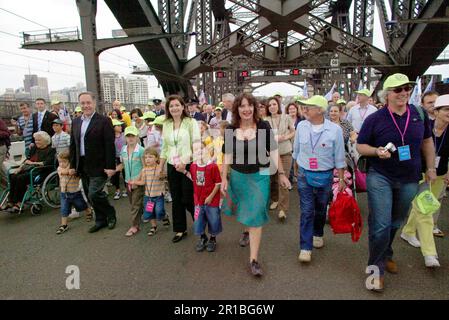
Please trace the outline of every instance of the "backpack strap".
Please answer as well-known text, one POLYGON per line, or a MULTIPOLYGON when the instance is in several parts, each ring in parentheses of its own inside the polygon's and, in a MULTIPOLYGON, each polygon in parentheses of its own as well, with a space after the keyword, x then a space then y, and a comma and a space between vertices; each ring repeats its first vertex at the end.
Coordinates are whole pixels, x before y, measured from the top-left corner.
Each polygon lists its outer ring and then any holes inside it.
POLYGON ((423 107, 413 105, 414 107, 418 112, 420 116, 420 118, 423 122, 425 120, 425 116, 424 111, 422 108, 423 107))

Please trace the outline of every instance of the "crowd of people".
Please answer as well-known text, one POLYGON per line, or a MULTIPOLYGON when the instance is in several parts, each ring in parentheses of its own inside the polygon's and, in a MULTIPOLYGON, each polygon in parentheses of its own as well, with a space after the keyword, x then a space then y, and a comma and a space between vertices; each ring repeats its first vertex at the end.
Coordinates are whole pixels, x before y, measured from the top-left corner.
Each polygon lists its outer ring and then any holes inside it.
POLYGON ((284 101, 280 93, 260 101, 247 92, 236 96, 227 92, 216 107, 210 104, 201 105, 194 99, 185 100, 179 95, 167 96, 164 107, 161 100, 155 100, 149 111, 134 109, 128 113, 119 101, 113 102, 113 109, 107 116, 96 112, 96 97, 90 92, 81 93, 73 119, 60 112, 60 103, 52 103, 52 111, 47 111, 44 99, 36 99, 37 112, 33 114, 26 102, 20 105, 21 116, 16 124, 25 141, 27 160, 11 177, 11 191, 8 207, 11 212, 16 212, 24 191, 25 177, 30 167, 50 164, 57 158, 61 189, 61 224, 56 233, 61 234, 67 231, 72 207, 96 222, 88 231, 94 233, 105 227, 112 229, 116 226, 116 213, 104 189, 109 180, 115 189, 113 200, 128 197, 130 205, 130 226, 125 236, 132 237, 140 231, 142 223, 150 223, 149 236, 155 236, 160 223, 165 226, 173 225, 173 242, 177 243, 187 236, 187 211, 194 222, 193 231, 199 237, 194 250, 214 252, 217 248, 217 237, 223 230, 220 214, 234 216, 242 226, 242 234, 239 243, 242 247, 250 246, 249 269, 254 276, 263 276, 259 255, 263 226, 269 221, 269 210, 277 210, 277 218, 284 222, 289 215, 292 184, 296 184, 300 200, 299 245, 299 262, 311 263, 313 249, 323 248, 327 209, 332 197, 332 187, 336 180, 339 193, 347 188, 345 174, 347 154, 353 149, 353 157, 366 157, 369 167, 367 171, 369 266, 377 266, 379 273, 375 285, 366 288, 377 291, 383 290, 385 272, 398 273, 398 267, 393 258, 393 242, 397 232, 405 222, 400 237, 414 247, 421 247, 426 267, 440 267, 433 237, 445 235, 437 226, 438 214, 425 215, 413 204, 421 182, 427 181, 433 194, 439 199, 443 198, 448 182, 449 139, 446 135, 449 119, 449 95, 438 96, 436 92, 427 92, 422 96, 421 107, 408 104, 414 84, 405 74, 393 74, 386 79, 375 103, 373 93, 367 89, 358 90, 356 101, 347 102, 336 92, 330 101, 318 94, 310 98, 298 97, 293 101, 284 101), (164 207, 168 196, 172 202, 171 220, 164 207), (88 205, 81 191, 81 184, 87 197, 88 205))

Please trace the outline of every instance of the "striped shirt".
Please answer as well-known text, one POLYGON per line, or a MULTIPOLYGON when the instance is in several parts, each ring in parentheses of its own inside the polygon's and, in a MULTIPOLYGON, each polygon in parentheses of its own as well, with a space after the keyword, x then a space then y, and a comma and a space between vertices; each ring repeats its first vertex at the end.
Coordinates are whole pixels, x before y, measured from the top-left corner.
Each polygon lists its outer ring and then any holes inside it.
POLYGON ((69 151, 70 145, 70 135, 63 131, 59 134, 54 134, 52 138, 52 148, 56 148, 56 153, 57 155, 64 151, 69 151))
POLYGON ((158 177, 155 176, 157 166, 152 166, 154 167, 144 167, 142 171, 143 179, 145 183, 145 195, 151 197, 157 197, 163 195, 165 190, 165 182, 158 177))
POLYGON ((75 193, 81 190, 80 187, 80 178, 77 176, 63 175, 59 174, 61 192, 66 193, 75 193))
POLYGON ((25 147, 27 150, 28 146, 32 143, 33 125, 32 116, 30 115, 28 119, 29 120, 25 120, 24 115, 20 116, 17 122, 18 126, 19 127, 25 142, 25 147))

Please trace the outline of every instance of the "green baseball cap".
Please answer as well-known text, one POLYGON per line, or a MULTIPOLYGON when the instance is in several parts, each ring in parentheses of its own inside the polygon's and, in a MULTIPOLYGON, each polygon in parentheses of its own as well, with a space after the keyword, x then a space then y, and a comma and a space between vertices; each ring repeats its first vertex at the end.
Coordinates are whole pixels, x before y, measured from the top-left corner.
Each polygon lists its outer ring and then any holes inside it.
POLYGON ((157 115, 153 112, 151 111, 147 111, 149 112, 145 112, 142 117, 139 118, 143 120, 151 119, 155 119, 157 115))
POLYGON ((336 103, 339 104, 347 104, 347 102, 343 99, 339 99, 339 101, 338 99, 336 103))
POLYGON ((326 98, 320 95, 314 95, 309 99, 301 101, 302 104, 312 106, 316 106, 326 110, 328 106, 328 102, 326 98))
POLYGON ((302 96, 295 96, 295 100, 293 101, 297 102, 301 102, 306 100, 307 99, 302 96))
POLYGON ((51 105, 56 105, 62 103, 58 100, 52 100, 51 103, 51 105))
POLYGON ((412 81, 410 81, 408 77, 405 74, 397 73, 396 74, 390 75, 385 81, 383 85, 383 90, 387 90, 390 88, 394 88, 402 86, 408 84, 416 84, 416 82, 412 81))
POLYGON ((224 107, 224 103, 222 102, 220 102, 217 107, 219 107, 223 108, 224 107))
POLYGON ((154 121, 152 122, 150 122, 150 124, 155 125, 163 125, 166 118, 165 115, 161 115, 161 116, 156 117, 154 121))
POLYGON ((63 125, 63 122, 58 118, 56 119, 51 123, 54 124, 63 125))
POLYGON ((274 96, 278 96, 283 97, 281 93, 280 92, 276 92, 274 95, 274 96))
POLYGON ((149 101, 147 105, 150 106, 154 106, 154 102, 153 101, 149 101))
POLYGON ((120 111, 123 111, 121 112, 126 111, 126 107, 122 106, 120 107, 120 111))
POLYGON ((217 110, 221 111, 224 109, 222 107, 218 106, 214 109, 217 110))
POLYGON ((124 123, 115 119, 112 120, 112 125, 115 126, 120 126, 124 123))
POLYGON ((81 106, 77 106, 74 111, 75 112, 83 112, 81 106))
POLYGON ((128 135, 138 136, 140 132, 139 131, 135 126, 129 126, 127 127, 126 128, 124 133, 126 137, 128 135))
POLYGON ((371 92, 369 89, 364 89, 356 91, 355 92, 355 93, 360 94, 362 94, 368 97, 370 97, 372 93, 371 92))

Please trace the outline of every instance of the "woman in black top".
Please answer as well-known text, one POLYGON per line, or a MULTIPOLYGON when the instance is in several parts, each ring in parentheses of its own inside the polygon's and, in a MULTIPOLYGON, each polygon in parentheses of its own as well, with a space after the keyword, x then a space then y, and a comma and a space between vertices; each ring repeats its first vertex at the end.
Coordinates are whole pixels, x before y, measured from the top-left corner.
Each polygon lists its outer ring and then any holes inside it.
MULTIPOLYGON (((434 109, 435 120, 431 121, 432 135, 435 146, 436 157, 435 166, 437 178, 430 186, 431 193, 441 201, 446 189, 449 178, 448 168, 449 154, 449 134, 447 133, 449 122, 449 95, 445 95, 447 100, 444 103, 444 96, 439 97, 436 101, 434 109)), ((437 227, 437 223, 439 214, 439 210, 432 215, 427 215, 420 213, 418 207, 413 205, 407 222, 402 231, 401 238, 405 240, 414 247, 419 246, 424 257, 425 266, 431 268, 440 267, 434 239, 434 236, 444 237, 444 233, 437 227), (419 235, 419 241, 416 237, 417 231, 419 235)))
POLYGON ((262 271, 258 261, 258 254, 262 231, 262 227, 268 220, 268 211, 270 184, 270 175, 276 172, 275 164, 277 163, 280 176, 280 185, 287 189, 290 185, 278 156, 277 147, 273 133, 268 123, 259 119, 258 112, 258 101, 250 94, 244 93, 235 99, 233 107, 233 122, 225 131, 223 150, 225 157, 223 166, 221 190, 225 198, 223 202, 223 212, 228 215, 236 215, 238 221, 247 227, 240 242, 241 247, 250 244, 250 266, 252 274, 256 276, 262 276, 262 271))
MULTIPOLYGON (((432 130, 436 152, 436 159, 437 181, 433 184, 438 186, 440 184, 438 180, 442 180, 443 186, 439 195, 436 196, 441 198, 448 184, 449 180, 448 164, 449 160, 449 135, 448 131, 449 119, 449 95, 443 95, 438 97, 434 109, 435 121, 431 121, 432 130)), ((437 227, 437 223, 440 210, 433 215, 434 223, 434 235, 437 236, 443 237, 444 233, 437 227)))

